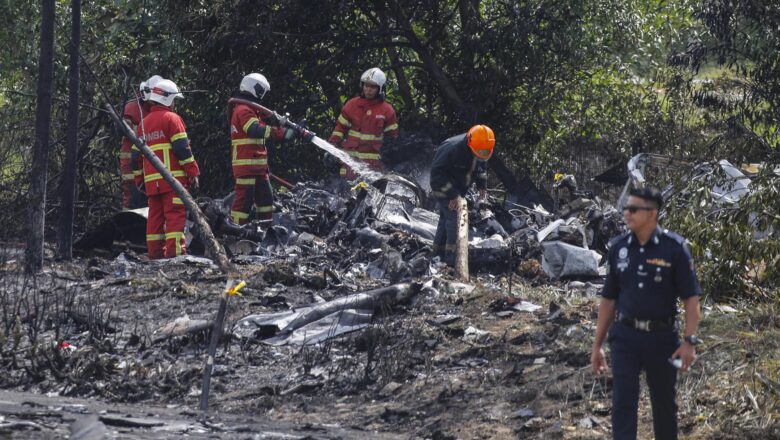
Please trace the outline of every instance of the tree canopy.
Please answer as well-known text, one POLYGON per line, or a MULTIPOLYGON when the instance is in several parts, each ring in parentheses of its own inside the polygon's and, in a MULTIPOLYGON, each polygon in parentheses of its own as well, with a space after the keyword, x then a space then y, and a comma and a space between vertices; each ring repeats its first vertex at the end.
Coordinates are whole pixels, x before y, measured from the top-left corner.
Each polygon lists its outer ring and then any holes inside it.
MULTIPOLYGON (((761 160, 776 150, 778 113, 780 106, 780 9, 768 0, 512 0, 372 0, 368 2, 280 0, 159 0, 95 0, 83 6, 79 181, 79 211, 105 216, 117 206, 119 177, 116 162, 119 136, 99 108, 107 101, 118 107, 134 95, 139 83, 155 73, 175 80, 187 97, 178 108, 187 124, 195 155, 203 165, 203 194, 224 195, 231 189, 226 101, 246 73, 262 72, 272 84, 266 105, 297 119, 306 118, 312 130, 327 138, 342 104, 357 93, 360 73, 373 66, 383 68, 390 79, 387 98, 397 109, 402 133, 425 133, 436 143, 478 122, 492 126, 497 135, 499 153, 516 171, 545 186, 550 173, 565 168, 589 180, 595 170, 587 165, 590 157, 598 157, 599 166, 616 165, 636 152, 656 152, 689 159, 710 160, 723 156, 739 160, 761 160)), ((0 28, 0 86, 0 208, 9 213, 22 209, 33 138, 33 105, 39 47, 40 3, 7 0, 0 2, 0 11, 12 25, 0 28)), ((56 187, 64 162, 70 17, 68 1, 56 4, 50 189, 56 187)), ((299 142, 272 153, 271 164, 277 173, 295 180, 322 177, 321 152, 299 142)), ((20 228, 12 226, 5 233, 13 236, 20 228)))

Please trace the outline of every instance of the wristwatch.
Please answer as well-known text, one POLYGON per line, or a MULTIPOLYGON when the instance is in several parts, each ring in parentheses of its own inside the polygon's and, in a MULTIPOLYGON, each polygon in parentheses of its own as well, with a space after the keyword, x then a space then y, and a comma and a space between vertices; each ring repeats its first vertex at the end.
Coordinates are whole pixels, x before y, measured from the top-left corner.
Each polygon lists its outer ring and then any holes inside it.
POLYGON ((701 341, 696 335, 689 335, 684 337, 684 341, 689 343, 690 345, 694 346, 698 345, 701 341))

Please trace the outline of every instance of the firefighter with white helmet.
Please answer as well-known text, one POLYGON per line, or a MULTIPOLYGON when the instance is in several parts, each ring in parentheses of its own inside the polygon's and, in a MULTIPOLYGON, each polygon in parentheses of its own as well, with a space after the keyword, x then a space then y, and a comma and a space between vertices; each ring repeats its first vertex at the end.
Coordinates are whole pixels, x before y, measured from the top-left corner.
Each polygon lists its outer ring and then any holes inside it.
MULTIPOLYGON (((175 99, 184 97, 175 83, 167 79, 161 79, 153 84, 146 83, 149 90, 150 111, 137 129, 137 133, 177 180, 187 189, 197 189, 198 185, 199 168, 192 153, 186 131, 186 127, 181 117, 173 111, 175 99)), ((149 208, 146 235, 149 259, 167 258, 185 254, 184 234, 186 218, 185 208, 181 200, 162 176, 137 148, 133 146, 133 161, 134 169, 143 171, 135 176, 135 182, 139 187, 143 186, 147 195, 149 208)))
MULTIPOLYGON (((132 150, 133 144, 130 139, 123 136, 119 154, 119 161, 121 177, 123 197, 122 202, 122 209, 127 210, 145 207, 147 203, 145 195, 139 191, 134 182, 135 177, 135 173, 142 173, 141 170, 134 171, 132 161, 132 150)), ((141 82, 138 90, 135 96, 125 104, 123 111, 123 118, 130 128, 135 131, 137 127, 150 110, 149 93, 149 88, 162 78, 158 75, 154 75, 147 80, 141 82)))
POLYGON ((175 98, 183 98, 183 94, 181 94, 177 86, 173 81, 166 79, 160 79, 154 86, 150 87, 149 96, 149 100, 157 103, 169 108, 169 109, 173 111, 174 103, 175 98))
MULTIPOLYGON (((385 74, 381 69, 375 67, 367 70, 362 74, 360 79, 361 91, 360 96, 350 99, 344 106, 337 120, 336 126, 329 139, 330 143, 344 149, 349 155, 366 163, 373 169, 381 171, 382 167, 380 151, 386 137, 398 138, 398 125, 395 111, 391 105, 384 100, 387 78, 385 74)), ((340 175, 345 178, 350 179, 357 177, 349 167, 342 165, 340 175)))
POLYGON ((228 112, 230 123, 232 168, 235 181, 234 199, 231 208, 230 217, 236 224, 243 224, 249 221, 253 208, 257 219, 267 226, 272 222, 273 206, 273 194, 269 178, 270 174, 268 166, 268 151, 271 144, 280 145, 283 139, 292 139, 296 134, 293 130, 269 125, 271 121, 263 120, 269 116, 261 113, 260 109, 251 105, 252 103, 259 104, 263 98, 270 90, 270 84, 264 75, 257 73, 250 73, 241 80, 238 94, 229 101, 228 112))
POLYGON ((142 82, 139 89, 141 95, 145 101, 149 100, 151 90, 160 80, 165 79, 158 75, 154 75, 147 80, 142 82))

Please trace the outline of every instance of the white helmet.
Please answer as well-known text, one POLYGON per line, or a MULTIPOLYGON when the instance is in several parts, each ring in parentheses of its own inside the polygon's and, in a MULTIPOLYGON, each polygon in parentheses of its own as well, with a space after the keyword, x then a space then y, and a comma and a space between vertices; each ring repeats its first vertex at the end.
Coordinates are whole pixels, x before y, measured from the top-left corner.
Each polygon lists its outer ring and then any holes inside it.
POLYGON ((179 91, 178 87, 173 81, 166 79, 161 79, 151 88, 149 100, 163 105, 169 107, 171 106, 175 98, 183 98, 183 95, 179 91))
POLYGON ((163 79, 160 75, 154 75, 147 80, 142 82, 141 83, 139 89, 141 93, 142 98, 145 100, 149 100, 150 96, 151 88, 153 88, 159 81, 163 79))
POLYGON ((361 76, 361 89, 364 83, 372 84, 378 86, 380 95, 384 94, 384 87, 386 83, 387 78, 383 71, 378 68, 374 67, 367 70, 361 76))
POLYGON ((257 73, 250 73, 243 78, 240 84, 240 91, 248 93, 260 100, 270 89, 270 84, 264 75, 257 73))

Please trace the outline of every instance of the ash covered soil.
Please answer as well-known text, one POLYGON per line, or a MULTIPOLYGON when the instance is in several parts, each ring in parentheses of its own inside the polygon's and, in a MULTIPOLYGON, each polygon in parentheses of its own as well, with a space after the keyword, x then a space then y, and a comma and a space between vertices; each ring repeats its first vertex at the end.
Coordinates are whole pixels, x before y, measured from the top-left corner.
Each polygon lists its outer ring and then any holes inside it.
MULTIPOLYGON (((2 312, 11 327, 3 329, 0 431, 12 438, 50 438, 71 435, 74 421, 105 430, 107 438, 413 438, 537 438, 600 439, 609 437, 611 379, 594 377, 588 366, 600 286, 581 282, 553 283, 500 276, 476 275, 469 286, 455 282, 445 273, 415 279, 417 292, 410 301, 382 309, 367 328, 311 346, 269 346, 254 338, 224 337, 217 354, 208 417, 198 413, 202 370, 211 327, 198 331, 197 320, 212 320, 227 278, 204 259, 182 258, 152 263, 127 252, 117 258, 91 258, 49 265, 44 274, 34 279, 23 277, 13 257, 2 265, 2 312), (162 328, 176 320, 194 332, 174 337, 162 328)), ((680 424, 683 438, 778 438, 776 424, 760 425, 762 415, 752 408, 772 399, 771 393, 748 399, 738 380, 741 370, 757 371, 756 350, 769 344, 777 357, 777 321, 764 310, 766 339, 732 337, 734 327, 722 325, 725 319, 740 327, 745 313, 712 308, 703 324, 706 340, 697 368, 680 380, 680 424)), ((294 255, 267 264, 238 266, 246 285, 242 297, 231 298, 226 321, 226 334, 239 319, 251 314, 282 310, 325 301, 380 285, 377 280, 344 272, 339 286, 332 286, 326 275, 305 272, 294 255)), ((646 392, 640 408, 640 438, 652 438, 648 399, 646 392)))
MULTIPOLYGON (((4 242, 0 252, 0 436, 14 438, 242 438, 601 439, 610 437, 611 376, 594 377, 589 364, 601 280, 593 248, 602 253, 609 238, 620 232, 617 211, 597 200, 577 199, 566 206, 560 219, 546 212, 496 200, 480 209, 473 203, 469 214, 474 238, 469 253, 471 283, 459 283, 432 258, 430 245, 438 218, 422 207, 424 198, 416 185, 396 177, 341 197, 309 183, 279 194, 275 226, 267 231, 238 227, 226 221, 228 201, 204 200, 201 207, 236 269, 231 279, 208 258, 188 256, 153 262, 133 251, 144 248, 145 216, 124 211, 81 238, 80 256, 70 263, 54 262, 49 248, 44 272, 31 278, 23 273, 21 246, 4 242), (214 319, 225 287, 239 280, 247 282, 240 297, 230 297, 211 382, 208 414, 200 414, 202 374, 214 319), (546 274, 552 270, 567 281, 551 281, 546 274), (539 264, 545 254, 549 266, 539 264)), ((777 439, 780 398, 780 305, 705 304, 699 363, 678 381, 680 431, 688 439, 777 439)), ((649 399, 644 388, 640 408, 640 439, 652 438, 649 399)))

